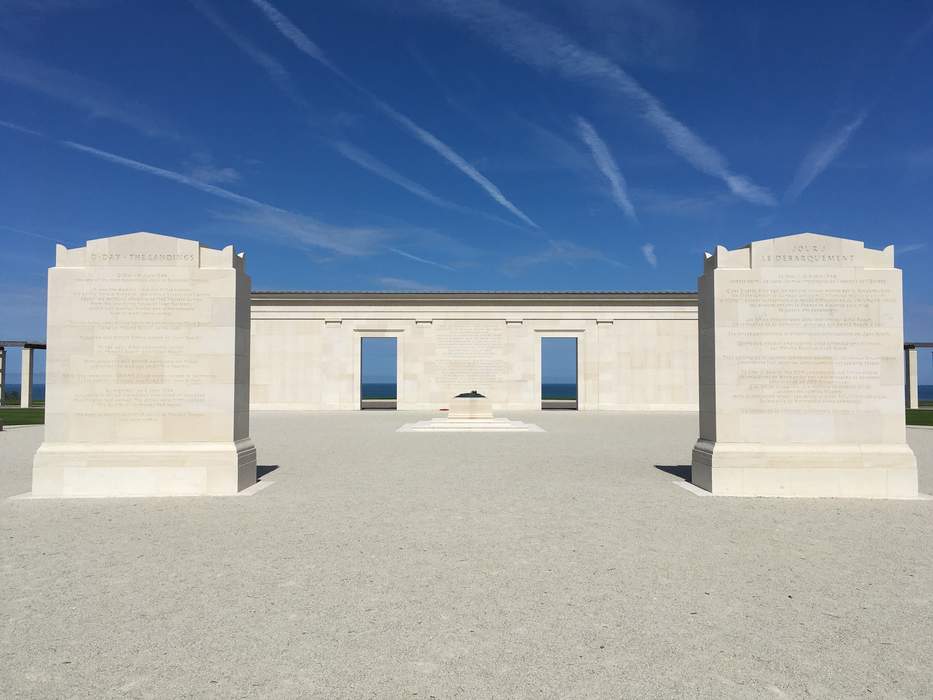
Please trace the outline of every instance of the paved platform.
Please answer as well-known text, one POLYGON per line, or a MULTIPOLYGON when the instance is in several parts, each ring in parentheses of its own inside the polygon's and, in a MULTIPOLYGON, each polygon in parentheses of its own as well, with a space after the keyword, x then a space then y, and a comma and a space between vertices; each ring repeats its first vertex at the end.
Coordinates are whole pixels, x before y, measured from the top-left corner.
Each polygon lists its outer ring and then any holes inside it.
POLYGON ((435 418, 403 424, 397 432, 543 432, 542 428, 538 425, 501 417, 483 418, 470 418, 466 419, 450 417, 446 418, 435 418))
MULTIPOLYGON (((5 697, 302 697, 473 698, 510 697, 928 697, 933 683, 933 501, 738 499, 698 496, 674 484, 688 476, 696 414, 587 414, 568 412, 508 414, 546 429, 536 434, 404 434, 397 428, 432 415, 369 411, 343 414, 255 414, 252 427, 266 487, 245 498, 10 500, 30 488, 30 458, 41 439, 42 427, 15 427, 0 433, 0 616, 0 686, 5 697)), ((933 493, 933 431, 909 430, 909 441, 919 456, 922 492, 933 493)))

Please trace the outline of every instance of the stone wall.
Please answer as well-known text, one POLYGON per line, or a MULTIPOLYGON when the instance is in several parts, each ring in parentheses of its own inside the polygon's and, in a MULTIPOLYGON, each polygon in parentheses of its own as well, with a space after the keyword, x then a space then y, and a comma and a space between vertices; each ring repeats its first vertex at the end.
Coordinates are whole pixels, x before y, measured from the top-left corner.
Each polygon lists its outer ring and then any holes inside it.
POLYGON ((809 233, 759 241, 733 251, 720 247, 708 258, 699 284, 700 432, 693 459, 693 482, 717 494, 764 496, 914 497, 917 493, 916 461, 905 439, 902 278, 895 266, 893 245, 883 250, 866 249, 863 242, 809 233))
POLYGON ((541 337, 553 336, 578 338, 578 394, 580 410, 697 410, 697 351, 696 300, 692 294, 598 294, 576 295, 546 294, 374 294, 256 293, 252 301, 251 409, 256 410, 358 410, 360 406, 360 349, 362 336, 389 336, 398 338, 398 409, 444 409, 455 394, 475 388, 491 398, 495 409, 534 410, 540 409, 541 363, 541 337))
POLYGON ((208 248, 195 241, 145 233, 90 240, 86 247, 70 249, 57 245, 55 266, 49 270, 46 420, 45 439, 34 458, 33 494, 45 496, 130 496, 232 494, 256 481, 256 453, 249 436, 249 277, 245 274, 244 261, 230 246, 222 250, 208 248))

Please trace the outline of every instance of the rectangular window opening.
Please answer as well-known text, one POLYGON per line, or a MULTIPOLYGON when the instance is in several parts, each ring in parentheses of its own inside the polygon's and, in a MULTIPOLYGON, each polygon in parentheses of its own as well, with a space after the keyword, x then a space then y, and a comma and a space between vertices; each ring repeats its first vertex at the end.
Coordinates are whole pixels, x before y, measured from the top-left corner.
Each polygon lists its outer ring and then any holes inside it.
POLYGON ((577 410, 578 406, 577 337, 546 337, 541 339, 541 385, 542 409, 577 410))
POLYGON ((361 382, 360 393, 362 410, 380 409, 385 410, 395 410, 397 406, 397 337, 362 337, 361 342, 361 382))

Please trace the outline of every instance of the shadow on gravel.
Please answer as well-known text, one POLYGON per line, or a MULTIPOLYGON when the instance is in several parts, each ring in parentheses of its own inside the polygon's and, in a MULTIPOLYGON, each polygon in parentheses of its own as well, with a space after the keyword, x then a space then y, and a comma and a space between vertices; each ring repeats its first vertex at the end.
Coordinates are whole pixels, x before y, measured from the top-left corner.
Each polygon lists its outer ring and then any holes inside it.
POLYGON ((257 480, 262 479, 266 475, 278 469, 280 465, 257 465, 256 474, 257 480))
POLYGON ((690 465, 679 465, 675 466, 671 465, 655 465, 655 468, 689 482, 691 481, 691 477, 692 469, 690 465))

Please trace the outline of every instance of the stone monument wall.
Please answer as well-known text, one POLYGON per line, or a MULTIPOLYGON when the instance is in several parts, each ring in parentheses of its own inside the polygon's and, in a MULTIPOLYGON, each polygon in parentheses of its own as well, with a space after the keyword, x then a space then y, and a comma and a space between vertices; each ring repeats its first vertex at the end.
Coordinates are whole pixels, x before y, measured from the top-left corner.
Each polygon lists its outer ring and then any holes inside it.
POLYGON ((254 410, 360 410, 360 339, 369 336, 396 337, 398 353, 398 409, 428 410, 446 409, 453 395, 476 389, 489 397, 495 410, 540 410, 541 340, 545 337, 577 338, 579 406, 581 410, 697 410, 696 305, 692 294, 664 295, 589 295, 579 300, 559 295, 503 300, 500 295, 464 294, 462 299, 433 295, 286 293, 254 294, 252 309, 251 405, 254 410))
POLYGON ((217 251, 193 241, 146 233, 137 233, 89 241, 86 247, 73 249, 57 246, 55 267, 49 270, 46 433, 34 461, 33 494, 53 496, 120 496, 231 494, 255 482, 256 454, 249 436, 250 279, 245 273, 243 256, 235 255, 232 246, 217 251))
POLYGON ((916 461, 906 441, 903 393, 903 323, 901 271, 894 267, 893 245, 882 251, 866 249, 862 242, 813 234, 803 234, 756 242, 732 252, 720 246, 708 259, 699 282, 699 346, 700 436, 693 457, 693 481, 707 490, 727 495, 913 497, 917 492, 916 461))

